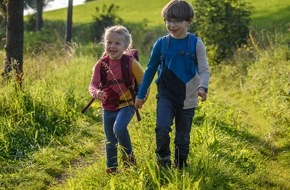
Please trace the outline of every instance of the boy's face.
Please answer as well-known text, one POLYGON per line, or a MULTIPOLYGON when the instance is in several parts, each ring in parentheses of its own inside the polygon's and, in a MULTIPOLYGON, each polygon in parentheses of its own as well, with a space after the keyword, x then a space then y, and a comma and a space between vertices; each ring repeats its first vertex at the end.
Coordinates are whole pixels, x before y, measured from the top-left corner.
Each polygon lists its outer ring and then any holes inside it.
POLYGON ((173 19, 167 19, 165 20, 166 28, 171 35, 173 37, 177 39, 181 39, 186 37, 187 35, 187 29, 190 24, 190 22, 183 20, 177 19, 173 19))

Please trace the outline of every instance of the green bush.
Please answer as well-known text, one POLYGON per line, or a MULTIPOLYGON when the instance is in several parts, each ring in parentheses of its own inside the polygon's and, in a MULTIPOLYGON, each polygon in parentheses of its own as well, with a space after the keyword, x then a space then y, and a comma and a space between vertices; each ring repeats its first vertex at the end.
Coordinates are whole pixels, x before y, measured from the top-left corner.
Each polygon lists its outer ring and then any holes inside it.
POLYGON ((196 14, 195 21, 192 27, 196 32, 197 35, 202 38, 207 48, 209 57, 213 62, 218 63, 222 62, 225 59, 229 59, 232 55, 234 50, 247 42, 249 30, 250 21, 251 21, 250 17, 252 8, 249 4, 244 2, 241 0, 230 0, 226 1, 220 0, 216 0, 200 1, 194 0, 194 6, 196 14))
POLYGON ((24 53, 35 55, 36 55, 43 52, 49 53, 50 52, 55 53, 56 51, 54 50, 63 48, 64 42, 65 41, 61 39, 59 30, 56 29, 50 30, 48 28, 44 28, 39 32, 35 32, 31 31, 29 32, 25 32, 24 51, 24 53))
POLYGON ((144 54, 149 55, 152 48, 157 38, 163 36, 166 32, 166 31, 165 27, 161 26, 162 27, 156 27, 152 29, 148 29, 147 26, 147 20, 143 20, 143 22, 139 24, 133 23, 125 23, 126 28, 127 27, 131 34, 133 39, 133 46, 138 49, 140 53, 144 54))
POLYGON ((27 21, 25 22, 24 23, 25 30, 30 31, 35 31, 36 25, 36 14, 37 13, 33 14, 27 16, 27 21))
MULTIPOLYGON (((98 16, 93 16, 93 25, 92 23, 93 30, 93 34, 95 38, 96 41, 99 41, 101 38, 104 31, 104 28, 117 24, 122 24, 123 22, 123 20, 119 17, 117 16, 116 11, 118 11, 119 8, 120 7, 113 4, 112 4, 109 6, 108 7, 105 3, 103 6, 102 13, 98 16)), ((99 7, 96 7, 96 10, 97 14, 100 10, 99 7)))

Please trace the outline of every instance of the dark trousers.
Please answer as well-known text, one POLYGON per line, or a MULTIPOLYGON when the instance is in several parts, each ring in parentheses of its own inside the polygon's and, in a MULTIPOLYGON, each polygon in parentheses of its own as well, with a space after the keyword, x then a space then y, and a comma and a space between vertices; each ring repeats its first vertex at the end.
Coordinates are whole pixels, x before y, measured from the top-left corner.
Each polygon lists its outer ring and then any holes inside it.
POLYGON ((170 147, 170 136, 169 134, 172 130, 171 126, 173 125, 173 120, 175 123, 175 137, 174 141, 175 147, 175 163, 184 162, 187 160, 189 151, 190 135, 191 128, 194 115, 194 108, 188 109, 184 109, 176 108, 166 96, 158 94, 157 97, 157 122, 155 130, 156 136, 156 144, 157 146, 156 151, 157 161, 170 161, 171 154, 170 147))

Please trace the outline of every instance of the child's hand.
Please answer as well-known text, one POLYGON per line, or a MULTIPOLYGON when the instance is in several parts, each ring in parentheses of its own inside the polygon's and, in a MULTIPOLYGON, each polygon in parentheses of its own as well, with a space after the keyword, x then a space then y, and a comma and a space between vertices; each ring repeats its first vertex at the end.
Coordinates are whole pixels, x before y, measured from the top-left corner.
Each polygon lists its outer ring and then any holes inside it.
POLYGON ((207 93, 206 93, 204 88, 200 87, 202 88, 198 88, 197 96, 200 96, 201 97, 201 101, 205 101, 207 98, 207 93))
POLYGON ((99 90, 98 90, 95 98, 100 99, 98 100, 105 101, 107 97, 107 96, 106 92, 99 90))
POLYGON ((138 99, 136 96, 135 105, 135 106, 137 109, 142 108, 143 103, 144 105, 145 100, 138 99))

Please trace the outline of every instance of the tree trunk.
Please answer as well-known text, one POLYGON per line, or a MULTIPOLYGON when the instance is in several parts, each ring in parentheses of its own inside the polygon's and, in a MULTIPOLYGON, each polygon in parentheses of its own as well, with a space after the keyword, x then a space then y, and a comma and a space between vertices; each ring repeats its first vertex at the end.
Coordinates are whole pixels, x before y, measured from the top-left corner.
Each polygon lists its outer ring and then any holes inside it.
POLYGON ((41 31, 43 24, 43 19, 42 17, 44 4, 44 0, 36 0, 36 6, 37 10, 36 17, 36 31, 41 31))
POLYGON ((67 19, 66 34, 66 43, 69 44, 71 43, 72 33, 72 23, 73 7, 73 0, 69 0, 68 3, 67 19))
MULTIPOLYGON (((0 23, 1 27, 3 27, 0 32, 4 35, 4 31, 6 31, 3 29, 6 29, 7 17, 7 10, 5 4, 3 0, 0 0, 1 8, 0 12, 2 15, 1 19, 0 17, 0 22, 3 22, 1 23, 0 23)), ((4 37, 2 36, 0 36, 0 37, 4 37)))
POLYGON ((23 47, 24 31, 23 20, 24 4, 24 0, 8 0, 7 4, 6 5, 7 15, 6 38, 6 46, 5 44, 6 56, 4 62, 5 67, 3 76, 6 78, 11 70, 15 69, 16 73, 16 76, 19 83, 21 86, 22 81, 23 69, 23 47))

